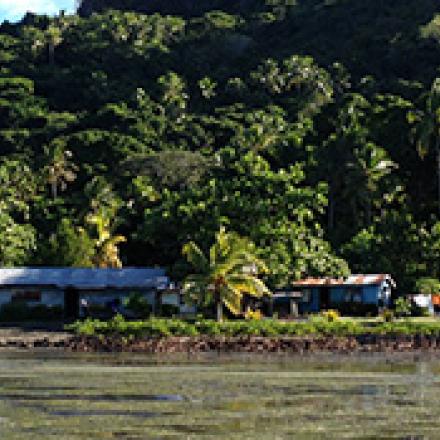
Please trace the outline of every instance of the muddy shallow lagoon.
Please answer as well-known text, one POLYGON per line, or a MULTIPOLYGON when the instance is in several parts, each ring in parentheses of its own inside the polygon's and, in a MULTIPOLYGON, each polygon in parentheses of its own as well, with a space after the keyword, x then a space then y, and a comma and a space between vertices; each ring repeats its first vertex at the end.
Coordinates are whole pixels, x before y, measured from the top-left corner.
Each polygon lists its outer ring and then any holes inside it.
POLYGON ((154 356, 126 354, 111 355, 53 352, 45 351, 14 351, 0 352, 0 439, 5 440, 48 439, 254 439, 375 438, 434 439, 440 436, 440 357, 423 354, 380 354, 347 356, 324 354, 306 356, 224 355, 208 354, 193 356, 180 355, 154 356))

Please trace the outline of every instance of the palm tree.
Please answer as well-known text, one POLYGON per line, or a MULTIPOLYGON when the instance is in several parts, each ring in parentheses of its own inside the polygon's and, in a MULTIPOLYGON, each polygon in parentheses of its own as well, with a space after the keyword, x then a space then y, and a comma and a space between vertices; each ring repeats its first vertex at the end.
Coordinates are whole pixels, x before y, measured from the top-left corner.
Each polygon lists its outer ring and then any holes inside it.
POLYGON ((53 66, 55 63, 55 51, 56 47, 60 45, 62 41, 62 29, 58 26, 52 23, 47 29, 45 33, 46 42, 48 50, 48 56, 49 64, 53 66))
POLYGON ((433 83, 429 92, 426 97, 425 108, 423 111, 410 112, 408 115, 409 122, 415 124, 411 134, 416 143, 417 150, 422 160, 433 147, 436 157, 437 179, 437 201, 439 213, 440 213, 440 78, 436 78, 433 83))
POLYGON ((72 161, 72 152, 65 149, 63 145, 55 142, 51 148, 46 148, 46 156, 48 157, 49 161, 45 168, 46 179, 51 188, 52 195, 53 199, 56 199, 58 195, 58 188, 62 191, 66 189, 68 183, 73 182, 76 178, 77 166, 72 161))
POLYGON ((185 244, 182 251, 187 260, 196 269, 197 273, 186 277, 184 284, 184 290, 188 299, 197 305, 206 306, 214 303, 216 307, 217 320, 221 322, 223 315, 223 304, 236 316, 242 313, 241 307, 243 294, 247 294, 258 298, 271 293, 264 283, 257 276, 259 272, 265 273, 269 272, 266 266, 255 254, 253 242, 234 233, 227 233, 223 226, 216 235, 215 243, 211 246, 208 257, 193 241, 185 244))
POLYGON ((389 159, 387 151, 368 141, 367 143, 355 149, 353 156, 353 160, 347 164, 347 174, 346 179, 350 182, 349 189, 347 196, 353 195, 359 198, 365 210, 366 225, 370 226, 372 222, 372 207, 373 197, 377 191, 380 183, 382 179, 392 172, 397 166, 393 161, 389 159))
POLYGON ((96 253, 93 259, 94 264, 98 267, 103 268, 122 268, 122 263, 120 258, 118 245, 126 241, 125 237, 121 235, 112 235, 113 228, 111 222, 111 218, 105 210, 101 210, 101 211, 88 216, 87 221, 91 224, 95 224, 98 236, 95 243, 96 253))

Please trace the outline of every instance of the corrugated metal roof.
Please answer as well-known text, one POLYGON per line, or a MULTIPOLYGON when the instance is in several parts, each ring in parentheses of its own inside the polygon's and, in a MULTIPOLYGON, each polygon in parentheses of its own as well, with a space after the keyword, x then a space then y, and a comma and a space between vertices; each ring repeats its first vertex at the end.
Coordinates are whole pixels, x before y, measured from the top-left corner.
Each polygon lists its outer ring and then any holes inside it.
POLYGON ((352 275, 348 277, 344 284, 351 285, 363 285, 380 284, 387 280, 394 283, 394 282, 391 276, 387 274, 374 274, 370 275, 352 275))
POLYGON ((130 288, 145 288, 156 287, 163 288, 167 287, 169 280, 165 274, 165 270, 160 268, 133 268, 111 269, 87 268, 0 268, 0 286, 54 286, 60 288, 72 287, 80 289, 130 288))
POLYGON ((339 279, 331 278, 308 278, 294 282, 292 285, 295 287, 334 286, 340 286, 344 285, 348 286, 363 285, 377 285, 381 284, 385 281, 389 281, 391 285, 395 287, 395 282, 389 274, 359 274, 357 275, 352 275, 347 278, 337 278, 339 279))
POLYGON ((341 278, 342 279, 322 278, 307 278, 305 279, 296 281, 292 284, 294 287, 307 286, 323 286, 342 285, 345 281, 341 278))

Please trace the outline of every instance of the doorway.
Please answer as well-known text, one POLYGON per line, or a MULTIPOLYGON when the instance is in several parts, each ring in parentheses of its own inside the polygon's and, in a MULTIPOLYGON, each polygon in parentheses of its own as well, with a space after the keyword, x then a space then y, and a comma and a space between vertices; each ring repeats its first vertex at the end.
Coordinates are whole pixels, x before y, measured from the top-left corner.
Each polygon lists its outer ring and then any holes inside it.
POLYGON ((320 288, 319 289, 320 309, 321 310, 328 310, 330 307, 330 295, 329 288, 327 287, 322 287, 320 288))
POLYGON ((80 305, 79 296, 79 291, 72 287, 70 287, 65 290, 64 295, 64 316, 65 320, 76 320, 79 316, 79 303, 80 305))

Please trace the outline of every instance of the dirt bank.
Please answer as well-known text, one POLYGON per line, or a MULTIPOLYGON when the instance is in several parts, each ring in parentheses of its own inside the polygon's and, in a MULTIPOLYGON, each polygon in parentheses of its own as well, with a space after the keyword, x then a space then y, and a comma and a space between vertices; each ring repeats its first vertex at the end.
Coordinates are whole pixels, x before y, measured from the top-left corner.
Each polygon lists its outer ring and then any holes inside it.
POLYGON ((260 337, 250 336, 228 337, 216 337, 210 336, 188 337, 148 338, 131 339, 118 336, 105 337, 85 336, 78 336, 71 338, 65 346, 67 350, 83 352, 123 352, 166 353, 235 352, 262 353, 285 353, 328 352, 342 353, 357 352, 401 352, 417 350, 440 351, 440 337, 412 336, 391 336, 362 335, 358 336, 338 337, 333 336, 281 337, 260 337))
POLYGON ((357 352, 405 352, 418 350, 433 351, 440 351, 440 337, 392 335, 363 335, 338 337, 334 336, 291 336, 269 337, 243 336, 230 337, 220 336, 177 337, 155 338, 128 338, 117 335, 107 336, 78 336, 62 331, 25 329, 12 327, 13 328, 0 328, 0 349, 11 348, 21 348, 25 349, 40 348, 62 348, 69 351, 80 352, 124 352, 155 353, 194 353, 211 352, 270 353, 303 353, 326 352, 344 353, 357 352))

